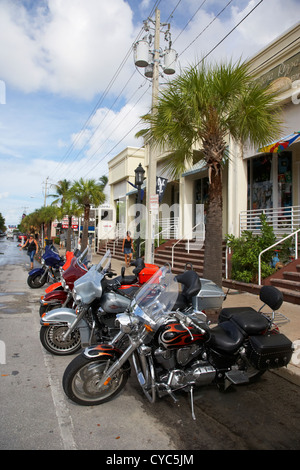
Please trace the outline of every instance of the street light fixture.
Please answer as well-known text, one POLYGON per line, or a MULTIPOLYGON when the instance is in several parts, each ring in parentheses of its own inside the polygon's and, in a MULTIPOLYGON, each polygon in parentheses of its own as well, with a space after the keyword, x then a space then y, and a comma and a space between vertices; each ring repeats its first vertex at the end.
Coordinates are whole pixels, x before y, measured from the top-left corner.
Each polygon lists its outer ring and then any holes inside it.
MULTIPOLYGON (((137 187, 138 191, 138 195, 137 199, 138 209, 140 208, 141 200, 141 187, 144 180, 144 177, 145 171, 141 164, 141 162, 135 170, 135 186, 137 187)), ((137 228, 137 232, 138 236, 136 242, 136 257, 139 258, 140 256, 140 213, 139 209, 136 213, 136 217, 138 221, 137 228)))

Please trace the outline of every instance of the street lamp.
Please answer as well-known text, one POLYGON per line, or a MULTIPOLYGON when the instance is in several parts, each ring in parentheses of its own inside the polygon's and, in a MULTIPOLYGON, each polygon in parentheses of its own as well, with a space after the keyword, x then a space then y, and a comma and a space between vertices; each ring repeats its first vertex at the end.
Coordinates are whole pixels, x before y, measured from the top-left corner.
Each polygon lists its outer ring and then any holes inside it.
MULTIPOLYGON (((141 203, 141 187, 144 180, 144 177, 145 171, 141 164, 141 162, 135 170, 135 186, 137 187, 138 191, 137 203, 139 208, 141 203)), ((137 229, 138 237, 136 243, 136 258, 140 257, 140 212, 139 210, 136 212, 136 216, 138 219, 137 229)))

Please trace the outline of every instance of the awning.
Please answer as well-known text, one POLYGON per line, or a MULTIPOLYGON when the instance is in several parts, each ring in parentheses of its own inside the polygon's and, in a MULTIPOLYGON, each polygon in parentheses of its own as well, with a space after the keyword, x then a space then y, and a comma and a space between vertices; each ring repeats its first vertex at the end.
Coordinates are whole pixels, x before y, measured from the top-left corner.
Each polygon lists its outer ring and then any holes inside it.
POLYGON ((207 163, 203 160, 201 160, 196 163, 188 170, 182 174, 182 178, 183 177, 195 174, 200 173, 206 170, 207 170, 207 163))
POLYGON ((275 153, 283 151, 287 148, 293 143, 297 142, 299 140, 300 142, 300 132, 294 132, 284 137, 278 141, 272 142, 272 143, 258 149, 259 152, 271 153, 275 153))

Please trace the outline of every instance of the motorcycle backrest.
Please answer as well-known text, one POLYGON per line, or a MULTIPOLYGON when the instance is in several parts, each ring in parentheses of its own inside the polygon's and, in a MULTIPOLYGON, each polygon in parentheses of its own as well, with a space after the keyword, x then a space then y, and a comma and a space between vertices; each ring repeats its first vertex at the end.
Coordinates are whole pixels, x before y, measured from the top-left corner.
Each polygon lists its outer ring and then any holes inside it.
POLYGON ((145 268, 145 264, 143 259, 141 258, 137 258, 135 261, 131 262, 131 265, 136 267, 133 269, 133 273, 136 275, 138 275, 139 274, 141 270, 145 268))
POLYGON ((182 273, 177 275, 175 278, 177 281, 183 285, 182 294, 184 294, 187 298, 191 298, 197 295, 201 288, 201 282, 199 277, 197 273, 193 270, 187 270, 182 273))
POLYGON ((265 304, 266 304, 274 311, 279 309, 283 302, 283 295, 281 291, 280 291, 275 287, 266 285, 261 288, 260 293, 260 300, 265 304))

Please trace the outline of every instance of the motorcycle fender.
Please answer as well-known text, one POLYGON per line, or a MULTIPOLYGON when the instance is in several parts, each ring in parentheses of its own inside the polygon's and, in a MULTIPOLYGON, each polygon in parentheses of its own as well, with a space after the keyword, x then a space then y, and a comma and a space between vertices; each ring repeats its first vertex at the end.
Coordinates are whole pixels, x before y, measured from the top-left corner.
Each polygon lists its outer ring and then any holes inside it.
POLYGON ((67 296, 67 292, 66 292, 62 290, 56 290, 56 291, 48 293, 43 297, 43 304, 58 301, 63 302, 66 300, 67 296))
POLYGON ((75 310, 67 308, 60 308, 52 310, 51 310, 43 315, 40 320, 40 324, 43 326, 47 326, 52 325, 65 323, 69 326, 76 320, 77 316, 75 310))
POLYGON ((123 351, 110 344, 97 344, 86 348, 83 352, 83 354, 86 358, 90 359, 94 359, 96 357, 101 357, 115 361, 121 357, 123 353, 123 351))
POLYGON ((58 283, 55 283, 47 287, 45 291, 46 293, 47 294, 55 290, 62 290, 63 288, 61 282, 56 282, 58 283))
POLYGON ((31 271, 29 271, 28 275, 30 276, 38 274, 42 274, 44 273, 44 269, 42 268, 36 268, 32 269, 31 271))

